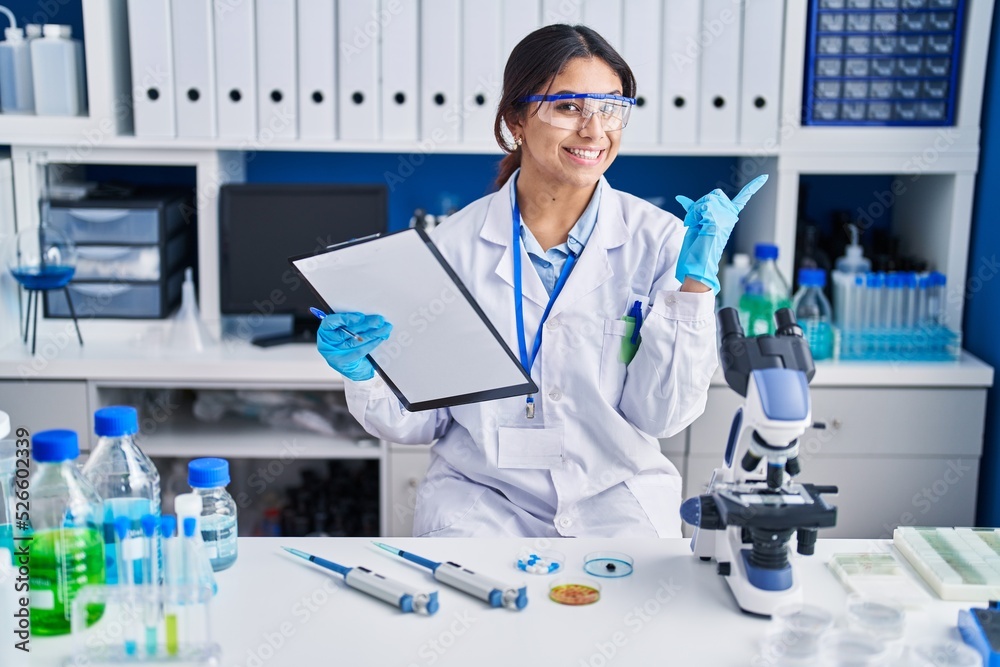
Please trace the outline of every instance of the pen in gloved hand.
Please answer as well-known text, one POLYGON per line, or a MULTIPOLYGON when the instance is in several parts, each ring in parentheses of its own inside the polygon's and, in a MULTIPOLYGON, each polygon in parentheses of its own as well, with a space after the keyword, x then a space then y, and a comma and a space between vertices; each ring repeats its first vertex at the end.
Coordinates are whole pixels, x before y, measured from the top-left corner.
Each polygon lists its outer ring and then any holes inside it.
MULTIPOLYGON (((354 338, 361 343, 364 339, 359 335, 351 331, 341 324, 340 326, 336 327, 354 338)), ((328 315, 323 311, 314 307, 310 307, 310 312, 319 319, 322 320, 328 315)))

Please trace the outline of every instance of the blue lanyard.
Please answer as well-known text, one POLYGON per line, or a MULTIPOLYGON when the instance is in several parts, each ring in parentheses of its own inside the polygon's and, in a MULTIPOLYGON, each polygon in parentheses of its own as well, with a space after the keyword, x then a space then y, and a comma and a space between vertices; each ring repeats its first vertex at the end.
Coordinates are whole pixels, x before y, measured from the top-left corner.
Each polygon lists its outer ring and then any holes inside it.
MULTIPOLYGON (((578 256, 571 251, 565 262, 551 294, 540 321, 534 340, 530 357, 528 355, 524 329, 522 279, 521 271, 520 216, 519 208, 515 197, 512 214, 513 226, 513 241, 512 248, 514 272, 514 292, 515 314, 521 364, 529 376, 535 359, 540 349, 542 336, 543 326, 548 317, 554 303, 566 282, 576 260, 578 256)), ((526 416, 531 419, 534 415, 534 396, 528 395, 526 403, 526 416)))

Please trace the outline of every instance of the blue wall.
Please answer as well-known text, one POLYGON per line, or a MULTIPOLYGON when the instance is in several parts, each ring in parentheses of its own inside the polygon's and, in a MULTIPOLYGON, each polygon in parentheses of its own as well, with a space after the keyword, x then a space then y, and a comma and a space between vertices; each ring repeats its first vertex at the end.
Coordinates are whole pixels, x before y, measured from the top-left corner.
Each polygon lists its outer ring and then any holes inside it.
MULTIPOLYGON (((978 175, 969 261, 970 273, 966 286, 971 294, 966 305, 964 326, 965 348, 1000 371, 1000 282, 995 269, 977 276, 976 272, 991 265, 1000 251, 1000 226, 997 222, 996 186, 1000 181, 1000 7, 994 14, 983 114, 982 152, 978 175)), ((978 525, 1000 526, 1000 415, 1000 392, 995 385, 988 395, 985 445, 980 478, 978 525)))

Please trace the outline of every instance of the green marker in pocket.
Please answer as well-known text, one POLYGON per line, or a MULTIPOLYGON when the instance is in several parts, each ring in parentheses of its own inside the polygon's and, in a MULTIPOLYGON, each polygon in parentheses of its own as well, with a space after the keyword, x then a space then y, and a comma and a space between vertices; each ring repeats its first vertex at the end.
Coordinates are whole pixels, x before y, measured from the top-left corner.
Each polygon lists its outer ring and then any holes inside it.
POLYGON ((626 327, 625 334, 622 340, 622 345, 619 356, 620 361, 627 365, 631 362, 638 350, 641 340, 640 332, 642 324, 642 303, 636 300, 631 307, 628 315, 621 319, 626 322, 626 327))

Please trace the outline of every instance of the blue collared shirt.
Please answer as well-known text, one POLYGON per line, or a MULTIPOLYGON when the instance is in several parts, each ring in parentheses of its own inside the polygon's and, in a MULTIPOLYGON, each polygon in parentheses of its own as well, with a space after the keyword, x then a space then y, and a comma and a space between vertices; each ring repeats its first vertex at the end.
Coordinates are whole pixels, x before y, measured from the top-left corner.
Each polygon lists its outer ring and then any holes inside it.
MULTIPOLYGON (((582 252, 596 225, 601 196, 601 187, 599 183, 587 207, 569 233, 567 241, 544 251, 522 219, 520 225, 521 240, 548 294, 551 294, 571 250, 579 256, 582 252)), ((516 179, 519 174, 515 174, 511 189, 511 207, 515 204, 516 192, 516 179)))

